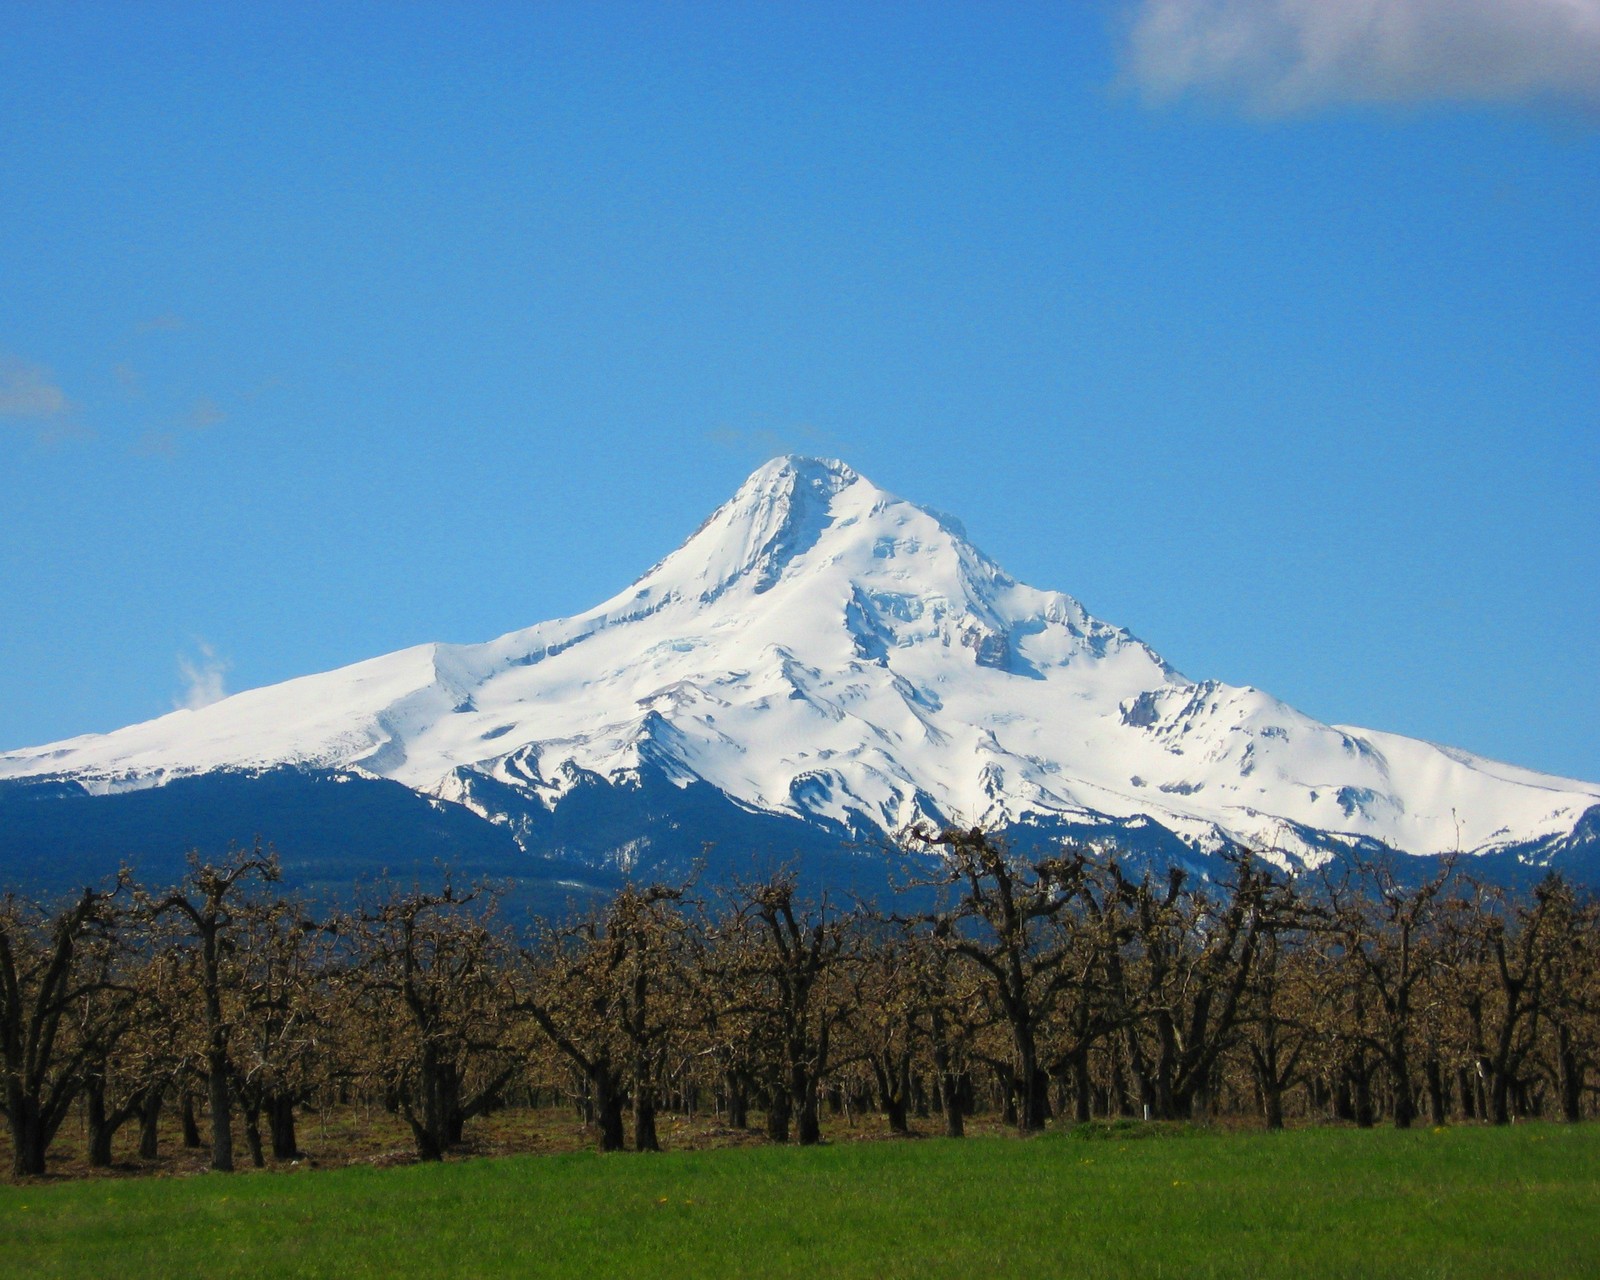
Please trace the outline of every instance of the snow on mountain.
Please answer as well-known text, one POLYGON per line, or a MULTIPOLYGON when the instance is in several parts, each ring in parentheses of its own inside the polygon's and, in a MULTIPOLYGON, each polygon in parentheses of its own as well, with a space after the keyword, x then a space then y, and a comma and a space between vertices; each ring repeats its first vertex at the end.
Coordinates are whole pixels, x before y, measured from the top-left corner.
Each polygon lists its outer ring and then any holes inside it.
POLYGON ((765 464, 678 550, 598 608, 473 645, 427 644, 112 732, 0 754, 0 778, 69 778, 98 793, 144 788, 208 771, 293 765, 363 771, 483 812, 487 778, 549 808, 587 772, 622 784, 650 766, 682 785, 703 779, 747 809, 891 831, 918 819, 995 825, 1030 819, 1151 819, 1202 849, 1230 838, 1289 862, 1314 863, 1330 856, 1308 833, 1332 833, 1334 844, 1369 838, 1410 853, 1483 852, 1570 833, 1600 797, 1600 786, 1550 777, 1389 733, 1318 723, 1259 690, 1187 680, 1131 634, 1093 618, 1072 597, 1019 584, 969 543, 958 522, 885 493, 840 462, 789 457, 765 464))

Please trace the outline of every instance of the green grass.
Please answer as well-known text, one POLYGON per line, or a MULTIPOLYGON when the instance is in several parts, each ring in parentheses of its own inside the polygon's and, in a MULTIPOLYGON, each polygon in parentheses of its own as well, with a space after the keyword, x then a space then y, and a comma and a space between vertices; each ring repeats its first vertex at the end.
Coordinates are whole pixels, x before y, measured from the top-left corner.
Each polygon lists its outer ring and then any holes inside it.
POLYGON ((847 1143, 808 1150, 758 1147, 659 1155, 517 1157, 387 1169, 355 1167, 309 1173, 63 1181, 0 1186, 0 1273, 22 1276, 339 1275, 828 1276, 1296 1276, 1600 1276, 1600 1126, 1528 1126, 1499 1131, 1473 1127, 1405 1132, 1311 1129, 1274 1134, 1171 1131, 1134 1141, 1137 1130, 1052 1135, 1025 1142, 996 1138, 847 1143))

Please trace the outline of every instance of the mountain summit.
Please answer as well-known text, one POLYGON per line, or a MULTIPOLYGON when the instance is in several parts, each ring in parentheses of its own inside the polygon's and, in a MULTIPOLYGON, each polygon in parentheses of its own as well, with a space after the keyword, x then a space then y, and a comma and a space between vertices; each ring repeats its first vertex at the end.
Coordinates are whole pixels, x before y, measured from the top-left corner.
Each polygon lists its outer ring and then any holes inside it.
POLYGON ((1020 584, 968 542, 958 522, 889 494, 838 461, 784 456, 763 466, 680 547, 626 590, 590 611, 473 645, 428 644, 115 731, 0 755, 0 779, 53 780, 99 796, 151 788, 217 771, 312 770, 386 779, 508 830, 528 854, 548 852, 549 822, 578 788, 588 796, 658 786, 639 830, 620 830, 607 855, 626 865, 653 841, 651 823, 675 823, 669 792, 708 786, 745 813, 777 816, 835 833, 891 832, 915 821, 1050 828, 1117 838, 1158 832, 1198 853, 1242 843, 1288 865, 1316 865, 1344 849, 1377 846, 1418 854, 1540 848, 1569 839, 1600 798, 1600 786, 1562 780, 1392 734, 1318 723, 1259 690, 1187 680, 1130 633, 1091 617, 1073 597, 1020 584))

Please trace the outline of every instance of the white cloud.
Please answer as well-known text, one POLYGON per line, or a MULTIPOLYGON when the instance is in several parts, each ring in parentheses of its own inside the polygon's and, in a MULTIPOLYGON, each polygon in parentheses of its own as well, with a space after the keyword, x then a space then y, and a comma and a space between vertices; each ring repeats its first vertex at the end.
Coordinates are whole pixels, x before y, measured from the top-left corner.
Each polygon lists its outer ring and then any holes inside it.
POLYGON ((1165 102, 1195 90, 1215 94, 1263 114, 1282 114, 1334 103, 1561 99, 1600 107, 1600 0, 1136 0, 1126 53, 1126 74, 1151 103, 1165 102))
POLYGON ((74 407, 47 369, 12 356, 0 354, 0 416, 45 420, 66 417, 74 407))
POLYGON ((231 664, 217 654, 209 644, 202 640, 198 642, 199 657, 195 658, 185 655, 178 655, 178 668, 185 687, 173 704, 175 709, 198 709, 221 700, 227 696, 224 677, 231 664))

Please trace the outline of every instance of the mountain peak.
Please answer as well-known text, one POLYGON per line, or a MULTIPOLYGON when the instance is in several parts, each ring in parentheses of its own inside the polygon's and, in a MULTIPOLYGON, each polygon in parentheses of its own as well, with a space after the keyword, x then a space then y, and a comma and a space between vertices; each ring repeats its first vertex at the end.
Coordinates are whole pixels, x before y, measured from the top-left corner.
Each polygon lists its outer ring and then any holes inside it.
POLYGON ((716 510, 679 550, 658 564, 637 585, 640 591, 667 590, 708 603, 738 583, 747 585, 758 595, 772 588, 790 565, 811 549, 837 520, 836 506, 842 494, 861 489, 868 505, 896 501, 839 460, 787 455, 772 459, 752 473, 731 499, 716 510))
POLYGON ((750 495, 779 493, 797 483, 819 492, 834 494, 864 479, 845 462, 835 459, 789 454, 773 458, 753 472, 739 490, 739 495, 750 495))
POLYGON ((419 647, 100 736, 0 755, 0 778, 68 778, 99 791, 156 786, 191 773, 291 765, 373 773, 510 824, 520 804, 549 811, 581 776, 630 786, 651 770, 678 787, 699 779, 749 813, 783 814, 844 829, 896 830, 911 821, 1148 823, 1200 849, 1226 840, 1314 859, 1363 839, 1418 853, 1567 837, 1600 796, 1600 786, 1552 780, 1390 735, 1319 724, 1262 693, 1185 679, 1129 633, 1092 617, 1072 597, 1018 583, 967 541, 956 521, 884 491, 838 460, 783 455, 764 464, 682 546, 625 591, 581 615, 544 622, 480 645, 419 647), (521 798, 491 812, 474 786, 521 798))

